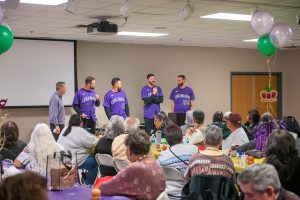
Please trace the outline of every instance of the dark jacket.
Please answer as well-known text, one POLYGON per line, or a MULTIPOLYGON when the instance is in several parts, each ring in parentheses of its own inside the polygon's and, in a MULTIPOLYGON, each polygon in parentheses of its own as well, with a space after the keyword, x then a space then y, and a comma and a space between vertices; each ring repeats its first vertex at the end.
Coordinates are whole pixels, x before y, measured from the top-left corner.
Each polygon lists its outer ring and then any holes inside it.
POLYGON ((230 179, 224 176, 216 175, 205 175, 201 174, 201 175, 192 176, 190 181, 186 183, 182 191, 182 195, 181 200, 239 200, 240 198, 236 189, 234 182, 230 179))

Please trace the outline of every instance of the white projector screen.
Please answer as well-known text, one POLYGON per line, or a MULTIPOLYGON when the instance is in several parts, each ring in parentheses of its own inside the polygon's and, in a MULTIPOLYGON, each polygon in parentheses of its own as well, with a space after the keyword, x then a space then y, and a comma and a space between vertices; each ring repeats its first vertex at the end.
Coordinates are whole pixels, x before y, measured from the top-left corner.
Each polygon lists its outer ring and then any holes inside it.
POLYGON ((55 91, 55 86, 58 81, 64 81, 67 85, 67 93, 63 98, 64 104, 68 106, 72 105, 72 101, 75 93, 76 74, 75 57, 76 46, 75 41, 38 40, 34 39, 15 39, 13 44, 10 50, 0 56, 0 99, 8 99, 6 106, 11 107, 39 107, 48 106, 50 98, 55 91))

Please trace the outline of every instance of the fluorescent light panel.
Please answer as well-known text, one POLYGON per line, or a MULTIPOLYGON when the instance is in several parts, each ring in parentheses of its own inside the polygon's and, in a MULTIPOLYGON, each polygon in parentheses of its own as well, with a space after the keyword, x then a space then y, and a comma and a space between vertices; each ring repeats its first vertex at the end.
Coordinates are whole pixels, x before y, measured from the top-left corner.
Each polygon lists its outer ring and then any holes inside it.
POLYGON ((250 15, 241 14, 227 13, 217 13, 209 15, 201 16, 201 18, 218 19, 229 20, 246 21, 251 21, 252 16, 250 15))
POLYGON ((140 32, 134 32, 122 31, 117 33, 119 34, 117 35, 126 36, 131 36, 146 37, 157 37, 169 35, 170 34, 162 33, 156 33, 140 32))
MULTIPOLYGON (((68 1, 66 0, 20 0, 20 3, 34 4, 47 5, 57 5, 62 4, 68 1)), ((4 1, 5 0, 0 0, 0 1, 4 1)))
POLYGON ((243 42, 257 42, 259 40, 257 39, 246 39, 248 40, 243 40, 243 42))

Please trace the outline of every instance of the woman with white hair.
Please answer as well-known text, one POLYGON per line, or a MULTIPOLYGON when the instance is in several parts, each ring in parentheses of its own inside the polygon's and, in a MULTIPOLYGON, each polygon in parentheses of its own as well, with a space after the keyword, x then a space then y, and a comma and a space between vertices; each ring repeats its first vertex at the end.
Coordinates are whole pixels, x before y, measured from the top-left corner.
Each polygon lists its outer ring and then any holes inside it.
MULTIPOLYGON (((60 152, 62 149, 55 141, 53 137, 50 129, 47 125, 43 123, 38 123, 35 127, 31 135, 31 138, 29 143, 18 156, 15 160, 13 165, 17 168, 25 168, 39 173, 44 175, 46 174, 47 156, 53 156, 55 152, 60 152)), ((52 164, 50 161, 50 168, 52 164)))
MULTIPOLYGON (((124 119, 121 116, 115 115, 113 116, 112 116, 108 123, 107 130, 103 138, 100 139, 95 148, 94 155, 98 153, 103 154, 107 154, 112 156, 112 144, 115 138, 120 135, 125 133, 124 123, 124 119)), ((113 176, 117 174, 117 173, 113 167, 109 167, 100 165, 100 172, 102 177, 105 176, 113 176)))
POLYGON ((185 124, 180 127, 182 131, 182 134, 185 135, 187 129, 192 127, 193 125, 193 110, 189 110, 191 111, 187 111, 186 114, 185 124))

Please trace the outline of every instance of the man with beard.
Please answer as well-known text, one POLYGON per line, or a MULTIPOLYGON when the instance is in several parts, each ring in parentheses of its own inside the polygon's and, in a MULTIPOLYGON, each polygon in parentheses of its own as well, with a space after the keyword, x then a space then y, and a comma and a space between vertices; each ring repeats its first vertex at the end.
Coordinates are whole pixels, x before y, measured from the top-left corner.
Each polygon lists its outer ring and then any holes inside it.
POLYGON ((87 77, 85 80, 85 86, 78 91, 77 91, 73 100, 73 107, 76 112, 76 113, 80 114, 83 119, 83 126, 90 129, 91 134, 95 134, 95 128, 97 120, 97 118, 95 112, 95 106, 99 107, 100 105, 99 95, 94 91, 95 89, 96 83, 95 78, 91 77, 87 77))
POLYGON ((193 90, 189 87, 185 85, 186 81, 186 77, 183 75, 178 75, 177 78, 178 87, 174 88, 171 93, 170 95, 171 105, 171 112, 180 113, 185 113, 190 110, 192 110, 194 99, 195 101, 195 98, 193 90))
POLYGON ((142 88, 141 93, 141 98, 144 102, 144 116, 145 126, 145 130, 149 135, 151 134, 151 130, 154 130, 154 116, 155 114, 160 112, 160 104, 163 103, 163 94, 161 89, 159 86, 155 85, 156 80, 154 74, 148 74, 147 77, 148 82, 147 85, 142 88))
POLYGON ((105 94, 103 104, 107 118, 109 119, 112 117, 110 116, 117 115, 123 117, 125 120, 128 116, 129 118, 129 110, 128 101, 125 93, 122 89, 121 91, 122 83, 120 79, 121 78, 113 78, 111 82, 112 86, 112 89, 110 90, 105 94))

